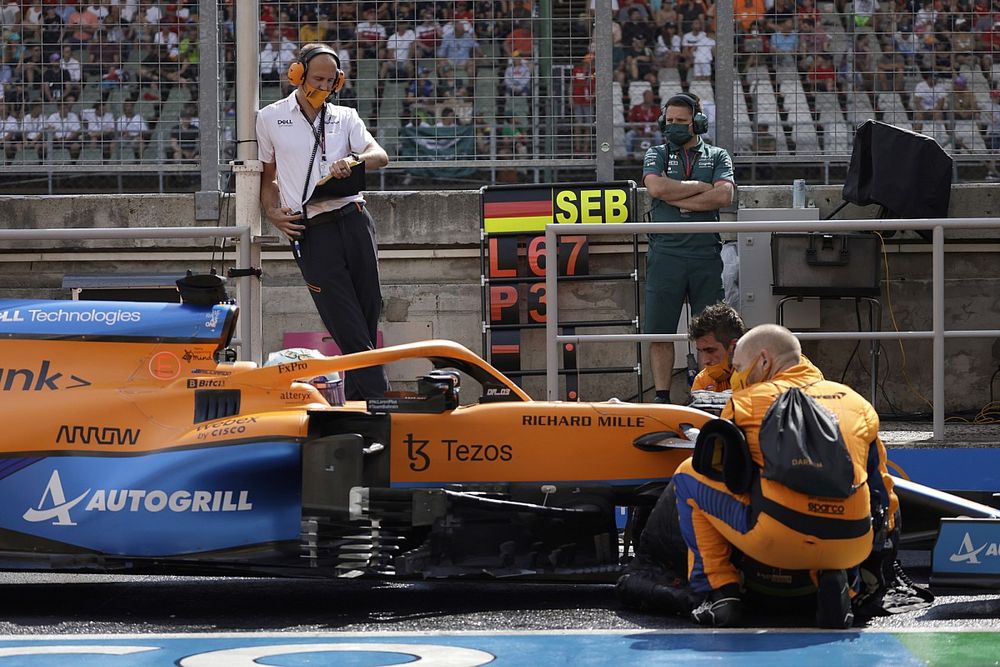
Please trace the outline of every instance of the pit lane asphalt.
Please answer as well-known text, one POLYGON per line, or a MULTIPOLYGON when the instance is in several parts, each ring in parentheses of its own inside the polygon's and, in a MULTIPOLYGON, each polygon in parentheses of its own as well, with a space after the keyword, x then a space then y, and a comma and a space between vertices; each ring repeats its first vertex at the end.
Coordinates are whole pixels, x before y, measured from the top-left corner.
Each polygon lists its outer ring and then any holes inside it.
MULTIPOLYGON (((152 634, 194 632, 375 632, 582 630, 695 629, 687 620, 639 613, 623 608, 615 598, 612 586, 604 584, 536 584, 505 582, 392 582, 348 580, 326 581, 274 579, 129 576, 4 573, 0 575, 0 635, 95 634, 152 634)), ((865 627, 877 630, 963 630, 1000 631, 1000 591, 972 591, 958 595, 940 595, 931 609, 872 619, 865 627)), ((757 628, 810 627, 812 615, 800 612, 752 614, 746 626, 757 628)), ((912 577, 919 581, 927 574, 920 555, 904 555, 912 577)))

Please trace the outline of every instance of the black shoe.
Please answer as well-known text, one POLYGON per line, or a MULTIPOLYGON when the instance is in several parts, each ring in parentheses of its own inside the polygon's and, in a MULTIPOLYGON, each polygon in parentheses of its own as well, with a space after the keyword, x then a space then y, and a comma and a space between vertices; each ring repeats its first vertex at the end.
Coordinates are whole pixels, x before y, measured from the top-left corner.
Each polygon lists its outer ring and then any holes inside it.
POLYGON ((729 584, 711 591, 701 604, 691 612, 691 618, 698 624, 716 627, 732 627, 738 625, 742 619, 743 613, 739 588, 737 584, 729 584))
POLYGON ((664 614, 687 615, 694 606, 695 596, 687 586, 674 586, 654 580, 640 574, 628 573, 619 578, 616 587, 616 592, 622 603, 629 607, 664 614))
POLYGON ((816 623, 819 628, 844 629, 853 626, 854 616, 851 604, 847 574, 845 570, 820 571, 818 578, 819 582, 817 596, 816 623))

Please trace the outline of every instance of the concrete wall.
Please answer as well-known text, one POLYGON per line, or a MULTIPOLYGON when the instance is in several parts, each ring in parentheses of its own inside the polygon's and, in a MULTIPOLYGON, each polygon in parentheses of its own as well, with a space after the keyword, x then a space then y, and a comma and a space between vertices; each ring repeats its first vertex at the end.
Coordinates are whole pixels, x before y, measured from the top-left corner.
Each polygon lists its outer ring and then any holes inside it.
MULTIPOLYGON (((387 344, 434 336, 456 340, 481 353, 482 328, 479 245, 479 195, 474 191, 371 193, 369 206, 377 222, 385 308, 383 328, 387 344)), ((211 244, 198 240, 66 242, 0 242, 0 298, 70 298, 62 287, 63 275, 207 271, 212 259, 211 244)), ((946 259, 946 328, 998 328, 1000 318, 1000 188, 989 185, 954 186, 952 217, 998 216, 998 230, 949 233, 946 259)), ((100 195, 49 197, 0 197, 0 228, 154 227, 195 225, 193 195, 100 195)), ((882 328, 903 330, 930 329, 930 247, 907 232, 888 241, 889 299, 883 298, 882 328)), ((323 330, 288 250, 275 240, 265 244, 263 289, 265 350, 280 349, 284 332, 323 330)), ((877 407, 885 412, 930 410, 920 395, 930 398, 930 341, 884 342, 880 376, 884 383, 877 407)), ((989 338, 947 341, 948 410, 977 410, 990 399, 989 378, 1000 363, 1000 342, 989 338)), ((567 285, 560 293, 561 319, 619 319, 633 316, 634 285, 601 282, 567 285)), ((804 348, 833 380, 845 373, 846 381, 868 395, 867 344, 847 367, 853 344, 817 341, 804 348)), ((626 237, 604 237, 591 245, 591 273, 631 270, 631 243, 626 237)), ((637 383, 633 376, 582 376, 581 396, 586 399, 635 396, 637 383)), ((579 351, 581 366, 631 366, 636 362, 633 345, 590 344, 579 351)), ((742 187, 739 192, 740 207, 788 207, 791 202, 790 187, 742 187)), ((828 301, 821 305, 821 329, 850 330, 857 328, 854 301, 828 301)), ((528 331, 522 337, 525 367, 544 368, 542 331, 528 331)), ((824 217, 840 203, 840 186, 812 187, 808 197, 824 217)), ((871 218, 878 208, 847 206, 837 218, 871 218)), ((542 379, 528 379, 525 387, 536 397, 542 394, 542 379)), ((233 206, 222 203, 223 224, 232 224, 233 206)), ((389 369, 398 378, 411 377, 414 367, 389 369)), ((676 393, 683 393, 682 379, 677 377, 676 393)), ((224 266, 232 266, 233 252, 229 251, 224 266)))

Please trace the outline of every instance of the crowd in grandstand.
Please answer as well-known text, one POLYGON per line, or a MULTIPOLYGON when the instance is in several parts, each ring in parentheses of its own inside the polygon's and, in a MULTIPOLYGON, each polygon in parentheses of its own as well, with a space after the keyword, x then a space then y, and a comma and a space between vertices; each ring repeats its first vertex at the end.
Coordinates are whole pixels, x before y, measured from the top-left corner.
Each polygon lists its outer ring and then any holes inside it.
MULTIPOLYGON (((790 71, 797 77, 814 123, 823 123, 819 100, 833 95, 842 111, 866 96, 876 118, 886 112, 887 100, 898 99, 913 130, 943 125, 955 150, 1000 150, 1000 0, 837 0, 818 3, 814 0, 735 0, 736 66, 754 134, 776 136, 781 150, 794 151, 790 98, 777 84, 790 71), (755 115, 754 77, 771 77, 778 115, 766 119, 755 115), (954 132, 955 127, 973 127, 979 138, 969 146, 969 135, 954 132)), ((75 162, 85 150, 98 159, 108 159, 113 145, 119 156, 141 158, 155 135, 158 139, 157 159, 190 160, 197 156, 195 103, 199 88, 198 1, 176 0, 166 3, 127 0, 104 1, 0 0, 0 121, 6 158, 45 159, 49 151, 63 151, 75 162)), ((303 44, 324 41, 337 50, 349 79, 341 102, 357 106, 375 100, 364 112, 373 127, 474 126, 479 145, 501 154, 523 153, 536 119, 541 29, 538 3, 531 0, 449 1, 416 2, 261 2, 259 74, 265 89, 288 93, 285 72, 303 44), (495 83, 496 113, 479 114, 477 78, 488 69, 495 83), (382 107, 388 85, 399 91, 399 106, 382 107), (369 79, 357 75, 361 64, 376 63, 369 79)), ((682 90, 700 93, 711 118, 717 56, 716 4, 702 0, 613 0, 613 77, 620 92, 616 118, 624 154, 639 157, 649 145, 662 141, 655 121, 664 95, 682 90)), ((551 89, 565 98, 548 106, 566 131, 568 151, 590 153, 594 115, 593 52, 594 9, 581 0, 577 19, 562 17, 575 41, 557 54, 566 85, 551 89)), ((234 98, 234 0, 219 5, 226 105, 234 98)))

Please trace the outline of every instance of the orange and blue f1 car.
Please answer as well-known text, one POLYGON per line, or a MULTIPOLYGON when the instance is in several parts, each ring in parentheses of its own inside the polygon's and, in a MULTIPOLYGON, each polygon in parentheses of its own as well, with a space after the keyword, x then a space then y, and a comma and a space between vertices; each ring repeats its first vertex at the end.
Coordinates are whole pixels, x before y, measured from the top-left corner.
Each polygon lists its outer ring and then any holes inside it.
MULTIPOLYGON (((0 444, 0 569, 332 576, 583 578, 606 581, 620 571, 624 553, 616 516, 624 510, 651 506, 679 463, 690 454, 698 431, 713 415, 689 407, 615 402, 535 402, 517 385, 467 349, 449 341, 427 341, 336 357, 302 359, 272 366, 220 361, 233 336, 238 309, 231 305, 61 301, 0 301, 0 395, 5 419, 0 444), (311 378, 417 357, 429 362, 414 391, 386 398, 332 405, 311 378)), ((986 564, 976 581, 1000 578, 992 519, 982 519, 940 549, 967 569, 986 564), (983 539, 995 546, 978 550, 983 539)), ((922 530, 944 515, 1000 516, 994 509, 903 482, 900 496, 923 519, 909 522, 922 530)))

